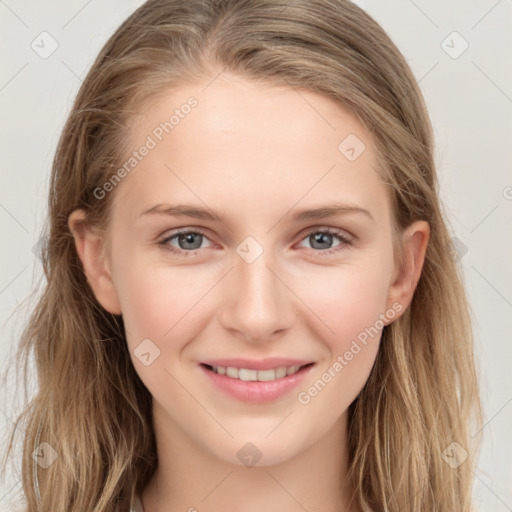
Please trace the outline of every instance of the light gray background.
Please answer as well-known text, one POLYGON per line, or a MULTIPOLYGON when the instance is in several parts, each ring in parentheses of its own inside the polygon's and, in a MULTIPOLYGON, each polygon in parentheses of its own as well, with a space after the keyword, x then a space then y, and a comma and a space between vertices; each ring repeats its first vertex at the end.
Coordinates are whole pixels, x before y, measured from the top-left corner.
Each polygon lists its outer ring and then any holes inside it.
MULTIPOLYGON (((461 249, 461 260, 473 309, 486 422, 479 466, 475 481, 476 510, 498 512, 512 510, 512 444, 510 437, 512 418, 511 340, 512 316, 511 258, 512 182, 511 164, 512 106, 512 6, 510 0, 451 1, 433 0, 358 0, 359 4, 383 26, 407 58, 426 98, 436 135, 436 157, 444 202, 461 249)), ((143 2, 132 0, 55 0, 48 2, 17 0, 0 0, 0 31, 2 72, 0 76, 1 147, 0 226, 1 253, 0 278, 0 357, 3 370, 17 343, 20 330, 29 315, 26 309, 13 316, 13 309, 26 298, 42 276, 42 266, 31 250, 38 241, 45 213, 51 161, 61 128, 81 81, 101 47, 122 21, 143 2), (30 47, 33 41, 42 46, 40 33, 47 31, 59 46, 52 55, 44 59, 30 47)), ((9 384, 0 397, 0 435, 11 426, 20 397, 13 396, 13 387, 9 384)), ((9 467, 9 477, 0 484, 0 510, 14 510, 9 504, 20 487, 19 474, 9 467)), ((45 49, 50 48, 50 40, 46 38, 45 49)))

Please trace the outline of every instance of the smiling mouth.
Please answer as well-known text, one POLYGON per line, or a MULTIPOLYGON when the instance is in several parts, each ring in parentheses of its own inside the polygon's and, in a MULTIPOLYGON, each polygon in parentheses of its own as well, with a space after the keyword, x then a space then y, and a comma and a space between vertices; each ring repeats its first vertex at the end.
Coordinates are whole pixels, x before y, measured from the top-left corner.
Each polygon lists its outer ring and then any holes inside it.
POLYGON ((210 371, 229 378, 246 382, 269 382, 283 379, 295 374, 304 369, 308 368, 315 363, 309 363, 301 366, 297 365, 293 366, 283 366, 273 369, 259 370, 243 368, 217 366, 201 363, 201 365, 210 371))

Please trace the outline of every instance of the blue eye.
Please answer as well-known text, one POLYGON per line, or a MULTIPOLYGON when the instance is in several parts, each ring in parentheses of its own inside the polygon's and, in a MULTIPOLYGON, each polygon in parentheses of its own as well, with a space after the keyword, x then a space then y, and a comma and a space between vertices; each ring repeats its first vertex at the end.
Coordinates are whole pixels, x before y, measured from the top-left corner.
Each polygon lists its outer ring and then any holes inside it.
POLYGON ((350 239, 342 232, 338 230, 329 228, 316 228, 309 232, 303 240, 309 240, 314 249, 318 249, 320 250, 314 252, 320 252, 326 254, 331 254, 342 250, 352 243, 350 239), (335 237, 341 242, 333 247, 322 247, 322 244, 331 245, 335 237))
MULTIPOLYGON (((183 230, 173 233, 157 243, 157 245, 173 254, 187 257, 196 255, 200 251, 203 239, 209 240, 208 235, 204 232, 195 228, 192 230, 183 230), (175 239, 178 241, 178 248, 168 243, 175 239)), ((309 240, 315 253, 322 255, 335 253, 344 250, 347 246, 352 244, 352 241, 340 230, 329 228, 314 228, 307 233, 305 237, 300 241, 309 240), (322 247, 322 245, 331 245, 336 237, 340 242, 333 247, 322 247)))
POLYGON ((197 246, 199 240, 199 246, 201 246, 201 242, 203 238, 207 238, 206 234, 199 230, 184 230, 175 233, 158 242, 158 245, 172 253, 186 256, 195 255, 199 249, 197 246), (176 247, 169 245, 169 242, 177 237, 178 244, 184 246, 177 249, 176 247))

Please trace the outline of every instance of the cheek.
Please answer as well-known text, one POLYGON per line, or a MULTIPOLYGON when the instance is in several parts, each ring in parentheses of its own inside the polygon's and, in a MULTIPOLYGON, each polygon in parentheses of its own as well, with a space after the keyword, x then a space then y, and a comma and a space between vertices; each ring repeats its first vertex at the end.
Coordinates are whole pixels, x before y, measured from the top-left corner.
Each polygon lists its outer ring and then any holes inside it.
MULTIPOLYGON (((381 331, 376 329, 372 332, 371 325, 367 332, 360 328, 361 323, 354 320, 353 325, 340 324, 338 335, 331 345, 329 357, 318 366, 315 371, 297 390, 295 399, 300 411, 309 418, 322 418, 322 426, 326 429, 333 425, 347 410, 363 389, 368 379, 375 361, 380 345, 381 331)), ((309 425, 310 430, 315 431, 315 425, 309 425)), ((303 429, 303 425, 297 428, 303 429)))
POLYGON ((116 270, 116 287, 121 305, 128 346, 135 367, 145 382, 151 382, 158 374, 155 369, 163 370, 172 360, 174 365, 179 359, 180 353, 188 341, 196 336, 200 325, 208 321, 207 305, 209 300, 205 295, 218 278, 208 269, 177 267, 172 269, 159 263, 151 262, 142 256, 126 255, 118 260, 116 270), (146 368, 144 358, 139 358, 141 352, 151 354, 150 368, 146 368))
MULTIPOLYGON (((306 393, 303 404, 322 394, 322 398, 316 399, 318 406, 330 403, 338 405, 332 409, 333 419, 345 409, 357 396, 365 384, 375 360, 379 347, 386 311, 386 306, 392 259, 384 257, 376 261, 372 258, 350 266, 341 267, 335 271, 331 267, 325 274, 326 287, 318 286, 303 288, 305 300, 311 310, 318 315, 316 322, 308 321, 309 325, 318 325, 314 336, 323 342, 328 354, 309 381, 301 390, 306 393), (311 386, 315 387, 310 394, 307 389, 311 386)), ((386 316, 391 318, 396 313, 393 311, 386 316)))
POLYGON ((369 258, 353 264, 323 270, 323 275, 319 274, 313 279, 303 277, 303 282, 310 283, 306 286, 302 286, 302 296, 307 306, 318 315, 319 320, 328 328, 323 330, 325 339, 325 333, 330 331, 329 344, 332 349, 343 350, 347 343, 366 328, 373 325, 385 311, 388 294, 390 269, 389 262, 381 261, 375 262, 369 258))
MULTIPOLYGON (((121 303, 126 326, 130 328, 130 334, 158 339, 173 335, 173 331, 187 324, 187 316, 205 293, 200 278, 196 275, 192 278, 184 272, 145 270, 126 278, 123 287, 121 303)), ((202 282, 209 283, 208 279, 202 282)))

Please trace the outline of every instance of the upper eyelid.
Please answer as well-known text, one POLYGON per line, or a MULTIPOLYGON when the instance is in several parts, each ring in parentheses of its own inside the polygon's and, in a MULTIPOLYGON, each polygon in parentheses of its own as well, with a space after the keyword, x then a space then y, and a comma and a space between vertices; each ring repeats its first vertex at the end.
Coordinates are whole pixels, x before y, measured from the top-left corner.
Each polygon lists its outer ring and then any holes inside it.
POLYGON ((193 233, 197 233, 202 235, 211 240, 211 236, 208 231, 201 228, 190 226, 192 227, 180 228, 176 228, 176 230, 167 231, 161 236, 157 238, 161 242, 175 237, 181 234, 193 233))

